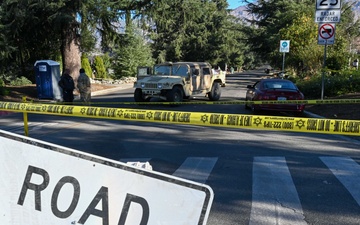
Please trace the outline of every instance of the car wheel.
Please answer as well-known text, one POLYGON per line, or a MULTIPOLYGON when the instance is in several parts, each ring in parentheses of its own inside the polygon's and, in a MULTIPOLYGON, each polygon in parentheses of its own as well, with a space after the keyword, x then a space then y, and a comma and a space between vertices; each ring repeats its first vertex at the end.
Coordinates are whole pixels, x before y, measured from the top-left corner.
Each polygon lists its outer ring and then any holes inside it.
POLYGON ((216 82, 213 85, 211 90, 208 95, 210 100, 213 101, 218 101, 220 99, 221 93, 221 87, 220 83, 216 82))
POLYGON ((252 113, 256 115, 257 113, 258 115, 260 110, 255 107, 255 104, 253 104, 252 106, 251 104, 251 109, 252 113))
POLYGON ((245 105, 244 103, 245 109, 250 109, 250 108, 247 102, 248 102, 248 99, 245 99, 245 105))
POLYGON ((303 117, 304 116, 304 112, 302 111, 300 112, 295 112, 295 116, 298 117, 303 117))
POLYGON ((167 93, 166 98, 168 102, 182 102, 183 100, 183 92, 181 88, 180 90, 180 87, 175 86, 171 91, 167 93))
POLYGON ((140 88, 136 88, 134 94, 135 103, 136 102, 145 102, 145 99, 143 93, 142 95, 142 90, 140 88))

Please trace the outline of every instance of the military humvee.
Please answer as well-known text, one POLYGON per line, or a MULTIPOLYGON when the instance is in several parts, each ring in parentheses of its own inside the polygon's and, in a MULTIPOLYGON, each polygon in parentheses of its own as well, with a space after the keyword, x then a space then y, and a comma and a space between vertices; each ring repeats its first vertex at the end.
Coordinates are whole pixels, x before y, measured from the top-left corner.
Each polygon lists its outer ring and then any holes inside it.
POLYGON ((210 64, 205 62, 165 62, 167 63, 156 64, 152 70, 150 67, 138 67, 137 82, 134 83, 135 92, 134 97, 136 102, 150 101, 151 98, 159 98, 169 102, 181 102, 185 99, 187 99, 191 96, 201 94, 205 94, 210 100, 215 101, 219 100, 221 95, 221 87, 225 86, 226 75, 225 71, 216 72, 212 69, 210 64))

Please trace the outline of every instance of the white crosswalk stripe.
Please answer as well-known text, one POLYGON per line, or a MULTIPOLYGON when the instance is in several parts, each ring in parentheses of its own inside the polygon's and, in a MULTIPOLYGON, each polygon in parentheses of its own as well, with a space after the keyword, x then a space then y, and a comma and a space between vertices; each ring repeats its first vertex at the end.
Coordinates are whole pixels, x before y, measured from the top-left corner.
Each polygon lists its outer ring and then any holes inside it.
POLYGON ((175 176, 183 178, 201 183, 205 183, 218 159, 217 157, 210 158, 208 157, 190 157, 185 160, 185 162, 172 174, 175 176))
MULTIPOLYGON (((212 171, 218 159, 217 157, 188 157, 182 164, 172 175, 182 178, 190 180, 201 183, 205 183, 212 171)), ((126 163, 131 162, 147 162, 151 161, 151 158, 121 158, 119 161, 126 163)))
MULTIPOLYGON (((283 225, 287 224, 302 225, 307 225, 302 204, 285 157, 276 156, 278 157, 254 157, 252 168, 252 196, 249 223, 251 225, 267 225, 272 224, 283 225)), ((329 169, 327 176, 332 173, 343 185, 351 195, 360 206, 360 165, 352 159, 348 157, 318 157, 329 169)), ((187 157, 179 167, 171 163, 170 169, 166 170, 163 166, 157 166, 157 168, 168 172, 175 176, 201 183, 206 183, 210 175, 217 172, 214 169, 219 157, 187 157)), ((161 160, 153 160, 150 158, 128 158, 119 160, 125 162, 133 161, 148 162, 161 163, 158 165, 168 165, 161 160)))
POLYGON ((350 193, 359 205, 360 205, 360 165, 355 162, 355 161, 348 157, 320 157, 320 158, 332 172, 337 178, 345 187, 350 193))
POLYGON ((264 224, 297 224, 307 224, 304 220, 302 207, 299 199, 298 194, 289 171, 284 157, 255 157, 253 167, 253 183, 252 204, 250 220, 249 224, 259 225, 264 224))

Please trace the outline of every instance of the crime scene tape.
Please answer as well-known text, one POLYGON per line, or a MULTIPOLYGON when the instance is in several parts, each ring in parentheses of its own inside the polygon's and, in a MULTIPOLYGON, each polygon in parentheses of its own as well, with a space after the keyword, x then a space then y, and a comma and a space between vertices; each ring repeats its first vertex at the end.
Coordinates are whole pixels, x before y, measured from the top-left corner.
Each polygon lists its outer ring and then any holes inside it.
POLYGON ((98 104, 107 105, 115 104, 122 105, 196 105, 194 104, 201 105, 230 105, 259 104, 303 104, 307 105, 330 104, 360 104, 360 99, 332 99, 330 100, 285 100, 273 101, 275 100, 269 101, 246 101, 242 100, 230 101, 194 101, 172 102, 165 102, 161 101, 151 102, 98 102, 93 102, 90 104, 94 105, 98 104))
POLYGON ((66 116, 70 116, 94 118, 120 120, 148 122, 157 122, 188 125, 213 126, 232 128, 245 128, 280 131, 307 132, 313 133, 336 134, 360 136, 360 121, 352 120, 327 119, 311 118, 301 118, 269 116, 238 114, 223 114, 217 113, 195 112, 168 111, 158 110, 135 109, 117 108, 97 107, 66 105, 56 105, 28 103, 0 102, 0 110, 9 111, 66 116))

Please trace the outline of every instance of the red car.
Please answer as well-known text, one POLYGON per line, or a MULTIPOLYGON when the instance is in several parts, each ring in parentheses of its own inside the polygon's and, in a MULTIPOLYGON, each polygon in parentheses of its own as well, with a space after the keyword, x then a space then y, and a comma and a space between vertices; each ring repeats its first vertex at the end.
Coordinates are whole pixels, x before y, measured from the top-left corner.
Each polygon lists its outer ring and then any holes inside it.
MULTIPOLYGON (((294 83, 289 80, 283 79, 263 79, 258 81, 253 85, 248 85, 246 95, 245 101, 276 101, 295 100, 304 100, 304 95, 297 87, 294 83)), ((284 112, 294 112, 298 114, 302 114, 304 110, 305 106, 304 104, 249 104, 246 102, 245 104, 245 108, 252 109, 254 112, 262 110, 284 112)))

